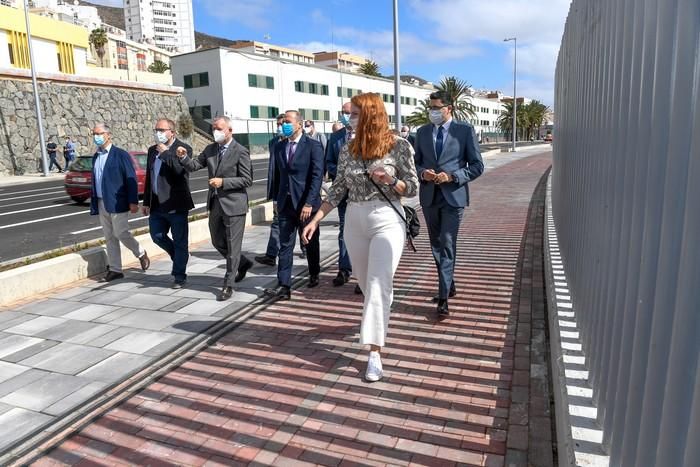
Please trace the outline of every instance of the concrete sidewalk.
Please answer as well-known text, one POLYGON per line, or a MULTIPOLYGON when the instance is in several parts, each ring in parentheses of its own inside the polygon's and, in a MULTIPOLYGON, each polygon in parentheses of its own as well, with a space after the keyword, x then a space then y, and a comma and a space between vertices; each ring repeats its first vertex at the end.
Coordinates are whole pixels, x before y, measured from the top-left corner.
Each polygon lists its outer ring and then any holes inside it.
MULTIPOLYGON (((454 315, 444 323, 433 322, 431 297, 436 281, 425 232, 419 238, 419 253, 405 253, 396 281, 396 301, 385 359, 387 379, 371 386, 361 382, 366 356, 356 343, 361 304, 351 285, 335 289, 330 282, 335 273, 336 228, 322 226, 321 249, 328 266, 317 289, 298 288, 291 302, 270 306, 258 299, 263 287, 274 284, 275 269, 258 265, 251 270, 230 302, 214 301, 223 273, 221 258, 208 243, 193 249, 189 269, 190 287, 178 291, 170 289, 169 261, 155 260, 147 273, 130 271, 125 280, 106 285, 88 281, 0 313, 0 452, 0 463, 7 464, 17 455, 49 447, 81 429, 38 463, 51 465, 57 463, 199 465, 208 461, 224 465, 243 464, 254 458, 259 465, 289 465, 300 460, 325 465, 356 462, 362 465, 421 463, 431 465, 457 463, 500 465, 507 461, 545 464, 552 459, 546 384, 547 367, 540 361, 544 340, 541 270, 541 218, 529 210, 532 194, 549 163, 549 156, 525 157, 526 151, 486 160, 491 169, 473 187, 473 207, 466 213, 460 248, 463 259, 457 269, 458 297, 450 303, 454 315)), ((269 228, 255 225, 247 230, 243 249, 252 254, 263 252, 269 228)), ((303 272, 305 262, 296 258, 296 273, 303 272)))

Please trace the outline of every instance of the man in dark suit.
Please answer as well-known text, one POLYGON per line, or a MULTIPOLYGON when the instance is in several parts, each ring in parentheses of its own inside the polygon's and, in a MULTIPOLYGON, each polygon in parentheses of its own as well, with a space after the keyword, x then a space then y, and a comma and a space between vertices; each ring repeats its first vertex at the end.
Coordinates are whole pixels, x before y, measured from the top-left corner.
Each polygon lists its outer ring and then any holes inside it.
POLYGON ((218 297, 220 301, 228 300, 233 294, 232 283, 242 280, 253 263, 241 254, 241 249, 248 206, 247 188, 252 185, 252 165, 248 150, 233 139, 232 123, 228 117, 221 116, 214 119, 212 126, 215 143, 209 144, 197 158, 190 158, 185 147, 179 147, 176 153, 181 163, 189 173, 206 167, 209 175, 209 191, 207 201, 207 206, 209 213, 209 227, 212 243, 219 253, 226 258, 226 272, 222 289, 218 297), (235 277, 233 271, 237 272, 235 277))
POLYGON ((189 175, 176 156, 177 149, 183 147, 191 158, 192 154, 192 147, 176 139, 175 122, 169 119, 159 119, 155 125, 154 133, 156 144, 149 148, 143 202, 143 214, 149 217, 149 228, 152 241, 169 254, 173 264, 171 273, 174 277, 173 288, 182 288, 186 282, 186 268, 188 261, 188 211, 194 208, 189 186, 189 175), (170 231, 172 238, 167 235, 170 231))
POLYGON ((136 176, 131 157, 125 150, 112 145, 110 127, 100 122, 92 130, 93 140, 97 147, 97 151, 93 157, 91 208, 90 215, 98 215, 105 236, 108 259, 108 272, 101 281, 106 282, 123 278, 120 243, 124 244, 139 260, 142 270, 148 269, 150 261, 146 252, 135 239, 128 229, 128 212, 136 213, 138 209, 138 188, 136 176))
POLYGON ((438 316, 448 316, 448 298, 457 295, 453 276, 456 257, 456 241, 464 209, 469 203, 468 182, 472 181, 482 174, 484 167, 473 126, 467 123, 453 121, 452 116, 453 104, 445 91, 436 91, 430 95, 430 105, 429 116, 432 123, 422 126, 417 132, 415 146, 415 162, 420 181, 420 201, 426 222, 439 280, 439 292, 436 298, 438 316))
MULTIPOLYGON (((341 122, 344 126, 339 130, 332 133, 326 146, 325 159, 325 165, 328 176, 331 181, 335 180, 337 173, 338 159, 342 146, 351 140, 352 130, 349 124, 349 119, 351 107, 351 102, 346 102, 342 107, 341 118, 341 122)), ((345 243, 344 238, 344 233, 345 217, 347 206, 347 197, 337 205, 339 222, 338 242, 339 260, 338 259, 339 270, 337 275, 333 280, 334 286, 341 286, 349 281, 352 271, 352 267, 345 243)))
MULTIPOLYGON (((303 133, 303 119, 298 111, 286 111, 283 125, 283 133, 286 139, 275 144, 275 173, 273 183, 277 205, 280 233, 280 248, 277 277, 278 287, 265 290, 265 294, 280 300, 287 300, 291 298, 291 282, 293 262, 293 251, 296 239, 297 230, 301 228, 310 220, 321 205, 320 191, 323 174, 323 150, 321 144, 303 133)), ((319 234, 317 230, 307 245, 307 261, 309 269, 309 280, 308 287, 316 287, 319 282, 320 265, 319 234)))

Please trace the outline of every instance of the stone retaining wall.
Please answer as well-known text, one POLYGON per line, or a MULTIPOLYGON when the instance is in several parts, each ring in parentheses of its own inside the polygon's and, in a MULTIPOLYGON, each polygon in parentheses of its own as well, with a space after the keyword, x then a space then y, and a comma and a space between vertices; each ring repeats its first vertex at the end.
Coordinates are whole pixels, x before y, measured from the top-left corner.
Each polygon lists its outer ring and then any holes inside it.
MULTIPOLYGON (((144 150, 153 143, 153 127, 155 119, 160 116, 169 117, 176 121, 181 114, 188 114, 188 107, 180 88, 167 86, 157 86, 102 80, 72 79, 64 75, 52 77, 41 74, 38 82, 46 138, 52 137, 61 148, 65 137, 69 134, 78 145, 78 154, 90 154, 95 149, 89 138, 93 123, 102 121, 110 125, 115 144, 129 150, 144 150)), ((18 175, 38 171, 41 155, 31 82, 23 73, 10 73, 0 72, 0 175, 18 175)))

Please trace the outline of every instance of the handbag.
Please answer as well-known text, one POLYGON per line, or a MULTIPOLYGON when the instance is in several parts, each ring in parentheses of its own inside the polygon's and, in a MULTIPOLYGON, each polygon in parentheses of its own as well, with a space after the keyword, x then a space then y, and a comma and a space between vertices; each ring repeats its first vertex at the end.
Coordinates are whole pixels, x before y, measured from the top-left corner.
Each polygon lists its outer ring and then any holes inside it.
POLYGON ((384 197, 389 204, 404 222, 406 226, 407 238, 408 244, 415 253, 417 250, 412 240, 419 235, 420 229, 420 221, 414 208, 402 204, 404 215, 402 215, 388 197, 374 181, 367 170, 366 162, 363 159, 363 164, 365 168, 365 173, 372 184, 376 187, 378 192, 384 197))

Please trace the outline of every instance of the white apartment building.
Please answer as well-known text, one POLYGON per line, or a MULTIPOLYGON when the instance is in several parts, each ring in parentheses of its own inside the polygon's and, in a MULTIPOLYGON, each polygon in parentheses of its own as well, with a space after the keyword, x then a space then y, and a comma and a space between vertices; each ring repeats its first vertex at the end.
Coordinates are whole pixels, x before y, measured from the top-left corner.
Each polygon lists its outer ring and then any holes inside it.
POLYGON ((30 3, 30 12, 62 21, 74 24, 86 28, 90 31, 100 27, 102 23, 96 7, 90 6, 80 5, 76 2, 63 0, 33 0, 30 3))
POLYGON ((327 52, 322 52, 314 53, 315 61, 316 64, 330 67, 335 69, 339 69, 350 72, 359 72, 360 67, 369 61, 363 57, 339 51, 327 52))
POLYGON ((195 50, 193 10, 192 9, 192 0, 150 0, 146 2, 139 0, 124 0, 123 5, 126 31, 129 40, 150 43, 161 49, 180 52, 189 52, 195 50))
MULTIPOLYGON (((346 73, 326 67, 267 57, 228 48, 214 48, 171 57, 171 69, 174 86, 182 86, 191 111, 205 119, 220 115, 225 115, 242 122, 243 127, 234 130, 244 133, 269 133, 270 124, 280 112, 290 109, 299 109, 305 118, 323 123, 324 131, 330 132, 331 122, 338 120, 342 104, 358 93, 377 92, 382 97, 391 120, 395 119, 394 84, 392 80, 351 73, 346 73)), ((402 120, 415 111, 421 100, 427 98, 434 88, 401 84, 401 110, 402 120)))

